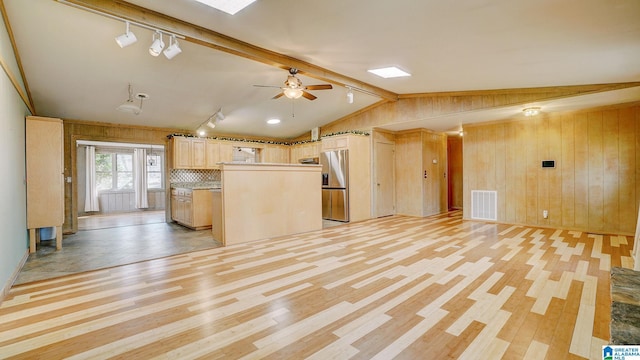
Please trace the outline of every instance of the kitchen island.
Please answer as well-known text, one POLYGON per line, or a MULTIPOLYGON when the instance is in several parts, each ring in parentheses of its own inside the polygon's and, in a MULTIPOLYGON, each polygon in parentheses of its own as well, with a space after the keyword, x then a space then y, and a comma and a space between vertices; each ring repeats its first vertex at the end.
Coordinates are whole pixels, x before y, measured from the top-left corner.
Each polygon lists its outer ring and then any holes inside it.
POLYGON ((221 189, 213 192, 212 230, 213 236, 225 246, 256 240, 322 229, 321 188, 321 166, 300 164, 242 163, 220 163, 221 173, 221 189))

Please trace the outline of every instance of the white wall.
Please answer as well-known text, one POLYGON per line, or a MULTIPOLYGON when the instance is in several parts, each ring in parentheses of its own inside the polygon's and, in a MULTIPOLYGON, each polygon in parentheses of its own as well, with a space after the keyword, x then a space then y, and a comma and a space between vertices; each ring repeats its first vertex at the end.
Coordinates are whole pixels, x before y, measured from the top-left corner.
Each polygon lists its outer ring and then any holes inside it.
MULTIPOLYGON (((28 240, 26 226, 26 186, 24 182, 25 174, 25 116, 30 114, 10 81, 5 71, 0 70, 0 129, 2 129, 2 139, 0 143, 0 168, 2 172, 0 179, 0 226, 2 230, 0 237, 0 302, 5 291, 9 288, 12 277, 19 269, 23 260, 28 252, 28 240)), ((0 55, 9 65, 9 70, 18 78, 20 77, 4 23, 0 20, 0 55)))

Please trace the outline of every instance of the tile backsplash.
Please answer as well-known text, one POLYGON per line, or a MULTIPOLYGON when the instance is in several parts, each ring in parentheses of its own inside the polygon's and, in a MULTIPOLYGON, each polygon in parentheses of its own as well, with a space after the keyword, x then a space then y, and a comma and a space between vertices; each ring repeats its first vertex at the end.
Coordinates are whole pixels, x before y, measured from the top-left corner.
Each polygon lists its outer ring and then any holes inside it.
POLYGON ((221 173, 220 170, 214 169, 172 169, 170 175, 170 183, 174 183, 181 182, 179 183, 197 182, 220 181, 221 177, 221 173))

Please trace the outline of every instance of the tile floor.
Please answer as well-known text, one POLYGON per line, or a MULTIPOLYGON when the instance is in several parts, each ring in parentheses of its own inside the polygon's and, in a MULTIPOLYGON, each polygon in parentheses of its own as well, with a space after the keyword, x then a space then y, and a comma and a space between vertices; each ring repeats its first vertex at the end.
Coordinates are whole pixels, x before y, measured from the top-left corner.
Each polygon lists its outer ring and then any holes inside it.
MULTIPOLYGON (((63 248, 59 251, 55 251, 55 240, 43 240, 35 253, 31 253, 14 284, 16 285, 88 271, 127 264, 221 246, 219 242, 212 238, 210 230, 194 231, 173 223, 164 223, 164 211, 110 216, 92 216, 79 218, 79 229, 83 229, 74 234, 63 236, 63 248)), ((323 220, 323 227, 327 228, 346 224, 338 221, 323 220)))

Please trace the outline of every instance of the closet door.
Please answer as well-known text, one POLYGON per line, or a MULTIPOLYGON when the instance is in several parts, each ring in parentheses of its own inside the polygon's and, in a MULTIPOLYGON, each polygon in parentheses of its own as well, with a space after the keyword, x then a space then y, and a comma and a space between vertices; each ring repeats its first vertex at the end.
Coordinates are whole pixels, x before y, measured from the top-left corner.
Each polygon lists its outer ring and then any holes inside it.
MULTIPOLYGON (((27 189, 27 228, 31 230, 46 227, 61 227, 64 221, 64 200, 63 145, 63 125, 62 120, 42 117, 26 117, 26 167, 27 189)), ((59 233, 62 228, 57 228, 59 233)), ((32 243, 35 239, 30 239, 32 243)))

